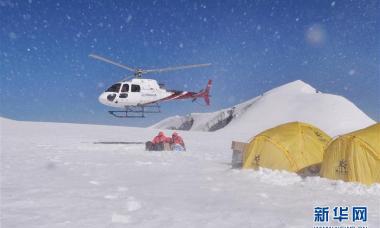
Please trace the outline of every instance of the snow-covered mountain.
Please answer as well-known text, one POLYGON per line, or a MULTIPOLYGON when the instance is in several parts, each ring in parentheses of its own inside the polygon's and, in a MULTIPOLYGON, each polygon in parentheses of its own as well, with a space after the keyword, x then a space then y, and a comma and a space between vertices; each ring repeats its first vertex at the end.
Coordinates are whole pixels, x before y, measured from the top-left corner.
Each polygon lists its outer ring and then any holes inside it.
POLYGON ((152 126, 153 128, 168 129, 176 129, 198 131, 215 131, 233 134, 238 138, 243 139, 247 139, 264 130, 286 122, 297 121, 306 122, 316 126, 333 136, 366 127, 376 122, 370 118, 351 102, 344 97, 331 94, 326 94, 321 92, 302 81, 298 80, 273 89, 259 96, 233 107, 210 113, 193 113, 187 116, 178 116, 170 117, 152 126))

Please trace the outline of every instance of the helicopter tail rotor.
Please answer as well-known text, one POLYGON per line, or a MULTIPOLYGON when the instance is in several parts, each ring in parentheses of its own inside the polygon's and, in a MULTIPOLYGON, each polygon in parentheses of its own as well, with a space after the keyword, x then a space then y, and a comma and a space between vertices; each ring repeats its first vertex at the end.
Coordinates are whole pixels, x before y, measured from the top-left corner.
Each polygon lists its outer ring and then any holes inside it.
POLYGON ((211 105, 210 104, 210 93, 209 95, 210 91, 212 82, 212 80, 209 80, 207 85, 204 91, 203 97, 207 106, 211 105))
POLYGON ((192 102, 196 101, 198 98, 202 97, 204 100, 207 106, 211 105, 210 104, 210 91, 212 83, 212 80, 209 80, 205 89, 201 90, 200 92, 195 94, 192 100, 192 102))

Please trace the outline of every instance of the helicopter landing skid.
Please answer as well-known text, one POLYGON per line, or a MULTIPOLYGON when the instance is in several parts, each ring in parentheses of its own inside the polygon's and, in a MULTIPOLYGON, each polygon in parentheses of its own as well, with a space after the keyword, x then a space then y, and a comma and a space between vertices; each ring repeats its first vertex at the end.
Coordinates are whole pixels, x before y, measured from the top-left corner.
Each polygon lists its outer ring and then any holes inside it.
POLYGON ((157 104, 153 105, 147 105, 131 106, 127 106, 125 107, 125 111, 108 111, 109 113, 115 117, 120 118, 143 118, 145 117, 145 113, 160 113, 160 106, 157 104))

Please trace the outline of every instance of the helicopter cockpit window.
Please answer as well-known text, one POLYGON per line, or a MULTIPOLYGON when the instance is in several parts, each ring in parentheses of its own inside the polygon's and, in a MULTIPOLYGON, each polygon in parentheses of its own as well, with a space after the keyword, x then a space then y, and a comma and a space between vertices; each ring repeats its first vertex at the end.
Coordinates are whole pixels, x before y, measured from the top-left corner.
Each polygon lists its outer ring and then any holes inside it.
POLYGON ((115 84, 110 87, 105 91, 107 92, 119 92, 121 84, 120 83, 116 83, 118 84, 115 84))
POLYGON ((129 92, 129 84, 124 84, 122 87, 121 92, 129 92))
POLYGON ((132 92, 140 92, 140 86, 138 85, 132 84, 131 89, 132 92))

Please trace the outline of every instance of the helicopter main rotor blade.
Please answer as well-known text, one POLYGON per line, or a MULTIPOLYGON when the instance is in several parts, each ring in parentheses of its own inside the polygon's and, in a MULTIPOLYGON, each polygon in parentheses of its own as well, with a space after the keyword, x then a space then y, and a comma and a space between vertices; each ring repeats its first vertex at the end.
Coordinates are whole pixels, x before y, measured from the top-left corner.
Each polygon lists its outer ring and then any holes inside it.
POLYGON ((98 55, 94 54, 91 54, 88 56, 98 60, 112 64, 122 68, 128 70, 135 73, 136 69, 131 68, 127 66, 113 61, 98 55))
POLYGON ((170 67, 158 69, 156 69, 142 70, 142 73, 150 73, 154 72, 159 73, 168 71, 172 71, 185 69, 194 68, 202 67, 206 67, 211 65, 211 63, 206 63, 208 64, 201 64, 187 65, 174 67, 170 67))

